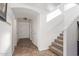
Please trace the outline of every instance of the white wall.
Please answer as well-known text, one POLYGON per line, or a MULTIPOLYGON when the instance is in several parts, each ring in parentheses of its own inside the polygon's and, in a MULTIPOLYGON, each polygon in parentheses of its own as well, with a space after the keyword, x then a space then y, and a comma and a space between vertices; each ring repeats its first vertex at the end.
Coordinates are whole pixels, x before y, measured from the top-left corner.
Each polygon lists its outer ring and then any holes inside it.
POLYGON ((29 23, 26 19, 24 22, 24 19, 17 19, 17 27, 18 33, 17 31, 18 39, 23 38, 31 38, 29 36, 30 34, 29 29, 30 31, 29 24, 29 23))
POLYGON ((13 54, 15 47, 17 44, 17 24, 15 16, 12 9, 11 10, 11 6, 10 8, 8 3, 8 9, 7 16, 7 20, 10 24, 11 22, 11 28, 12 32, 11 33, 12 37, 11 40, 12 38, 11 43, 11 47, 10 47, 12 50, 12 54, 13 54))
POLYGON ((65 24, 64 28, 65 26, 64 30, 65 28, 64 35, 64 55, 71 56, 77 56, 77 38, 78 40, 77 34, 78 30, 77 32, 77 24, 76 23, 77 19, 76 19, 79 15, 79 6, 78 5, 74 7, 66 11, 65 10, 64 17, 64 26, 65 24))
POLYGON ((46 16, 48 15, 44 14, 42 14, 40 15, 41 25, 41 31, 40 35, 41 39, 37 42, 39 42, 39 50, 44 50, 49 48, 49 44, 50 46, 52 41, 53 43, 54 39, 56 39, 60 32, 61 33, 63 30, 64 26, 64 22, 63 18, 64 20, 63 14, 60 15, 51 20, 52 21, 47 22, 47 17, 46 16))
POLYGON ((64 33, 64 44, 65 44, 64 48, 65 46, 64 50, 64 52, 65 50, 64 55, 69 56, 77 56, 77 45, 78 33, 77 22, 75 21, 66 29, 68 30, 64 31, 65 35, 64 33))
POLYGON ((4 55, 11 55, 11 44, 12 40, 11 35, 11 26, 9 25, 5 22, 0 21, 0 54, 1 56, 4 55), (9 50, 8 51, 8 49, 9 49, 9 50), (7 53, 8 54, 6 54, 6 53, 7 53))
POLYGON ((64 23, 66 29, 78 16, 79 16, 79 12, 78 14, 79 10, 79 6, 78 5, 76 6, 71 8, 71 9, 64 11, 64 23))
POLYGON ((39 48, 38 44, 39 46, 38 41, 40 38, 40 18, 38 14, 36 17, 32 19, 30 23, 31 29, 30 37, 33 43, 39 48))
MULTIPOLYGON (((10 25, 5 22, 0 21, 0 34, 1 32, 0 39, 1 37, 0 42, 0 55, 5 55, 7 52, 7 55, 10 55, 11 53, 11 47, 12 43, 11 45, 12 39, 12 34, 11 36, 12 33, 11 28, 12 30, 12 25, 10 25), (10 52, 9 53, 9 51, 10 51, 10 52)), ((11 22, 11 20, 8 18, 8 22, 12 23, 11 22)), ((7 18, 8 16, 9 16, 8 14, 7 18)))
POLYGON ((17 44, 17 33, 16 35, 17 31, 17 27, 16 29, 17 26, 16 19, 12 9, 11 8, 9 4, 8 5, 7 16, 7 20, 11 25, 11 47, 10 47, 12 51, 11 50, 11 54, 13 54, 15 47, 17 44))
POLYGON ((12 18, 13 16, 12 21, 12 52, 13 54, 16 44, 17 46, 17 40, 18 42, 17 37, 17 21, 13 13, 11 14, 13 14, 12 18))
POLYGON ((2 21, 0 21, 0 32, 1 34, 0 37, 1 39, 0 39, 0 55, 3 55, 4 56, 5 55, 5 56, 12 55, 13 51, 12 51, 14 49, 14 46, 16 44, 15 41, 18 41, 16 40, 16 33, 15 33, 16 32, 15 29, 17 28, 15 27, 14 29, 12 29, 12 25, 13 25, 12 20, 15 22, 15 25, 14 26, 16 26, 16 21, 15 21, 15 18, 13 13, 8 4, 8 8, 7 8, 8 10, 7 10, 7 22, 2 22, 2 21), (14 33, 12 33, 12 31, 15 31, 14 33), (13 37, 12 37, 13 34, 13 37), (8 24, 8 23, 10 23, 8 24), (7 23, 8 22, 8 23, 7 23), (15 39, 15 40, 14 39, 15 39), (13 44, 12 44, 13 43, 13 44), (12 48, 13 48, 13 49, 12 48))

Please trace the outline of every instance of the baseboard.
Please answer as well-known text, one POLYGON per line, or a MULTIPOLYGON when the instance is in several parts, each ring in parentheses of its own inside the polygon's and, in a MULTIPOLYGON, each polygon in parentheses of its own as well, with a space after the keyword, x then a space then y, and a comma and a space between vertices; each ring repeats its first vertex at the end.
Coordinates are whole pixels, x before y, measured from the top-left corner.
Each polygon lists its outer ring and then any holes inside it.
POLYGON ((2 52, 1 50, 0 54, 1 52, 0 56, 12 56, 12 46, 10 46, 7 48, 8 49, 2 52))
POLYGON ((23 39, 31 39, 29 38, 18 38, 18 40, 23 39))
POLYGON ((38 44, 37 44, 31 40, 34 45, 38 48, 38 44))
POLYGON ((41 51, 49 49, 49 47, 44 47, 46 48, 38 48, 39 51, 41 51))
POLYGON ((15 45, 13 45, 15 46, 11 48, 13 48, 12 51, 12 56, 14 52, 14 51, 17 46, 17 44, 19 40, 18 38, 17 41, 15 45))

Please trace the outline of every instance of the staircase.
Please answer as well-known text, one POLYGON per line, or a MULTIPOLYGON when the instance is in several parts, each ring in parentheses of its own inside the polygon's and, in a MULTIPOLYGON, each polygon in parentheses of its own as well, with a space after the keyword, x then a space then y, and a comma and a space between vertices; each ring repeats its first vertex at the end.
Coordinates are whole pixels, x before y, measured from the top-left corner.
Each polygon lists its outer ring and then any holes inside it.
POLYGON ((58 38, 54 40, 56 41, 52 42, 51 46, 49 46, 49 50, 58 55, 59 56, 63 56, 63 33, 61 33, 60 36, 56 37, 58 38))

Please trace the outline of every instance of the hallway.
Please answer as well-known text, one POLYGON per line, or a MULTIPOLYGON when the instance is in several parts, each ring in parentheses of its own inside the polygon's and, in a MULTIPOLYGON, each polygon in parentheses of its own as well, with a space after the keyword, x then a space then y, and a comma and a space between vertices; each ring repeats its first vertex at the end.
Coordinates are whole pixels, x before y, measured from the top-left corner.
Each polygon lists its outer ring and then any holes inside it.
POLYGON ((36 46, 32 43, 30 39, 20 39, 17 44, 17 48, 16 46, 13 56, 55 56, 57 55, 53 53, 49 50, 47 50, 41 51, 39 52, 36 46))

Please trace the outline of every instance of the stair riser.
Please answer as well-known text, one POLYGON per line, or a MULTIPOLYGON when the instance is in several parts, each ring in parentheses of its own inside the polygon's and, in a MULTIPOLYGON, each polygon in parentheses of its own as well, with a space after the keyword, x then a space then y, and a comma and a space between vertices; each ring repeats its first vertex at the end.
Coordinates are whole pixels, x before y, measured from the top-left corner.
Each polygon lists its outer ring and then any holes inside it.
POLYGON ((62 55, 64 54, 57 51, 54 49, 53 50, 50 46, 50 50, 56 54, 60 56, 64 56, 62 55))
POLYGON ((60 34, 60 36, 63 36, 63 34, 60 34))
POLYGON ((56 37, 59 39, 63 40, 63 37, 61 35, 60 37, 56 37))
POLYGON ((63 45, 63 41, 55 40, 55 42, 63 45))
POLYGON ((63 46, 59 46, 55 44, 53 44, 51 45, 61 50, 62 52, 63 50, 63 46))

